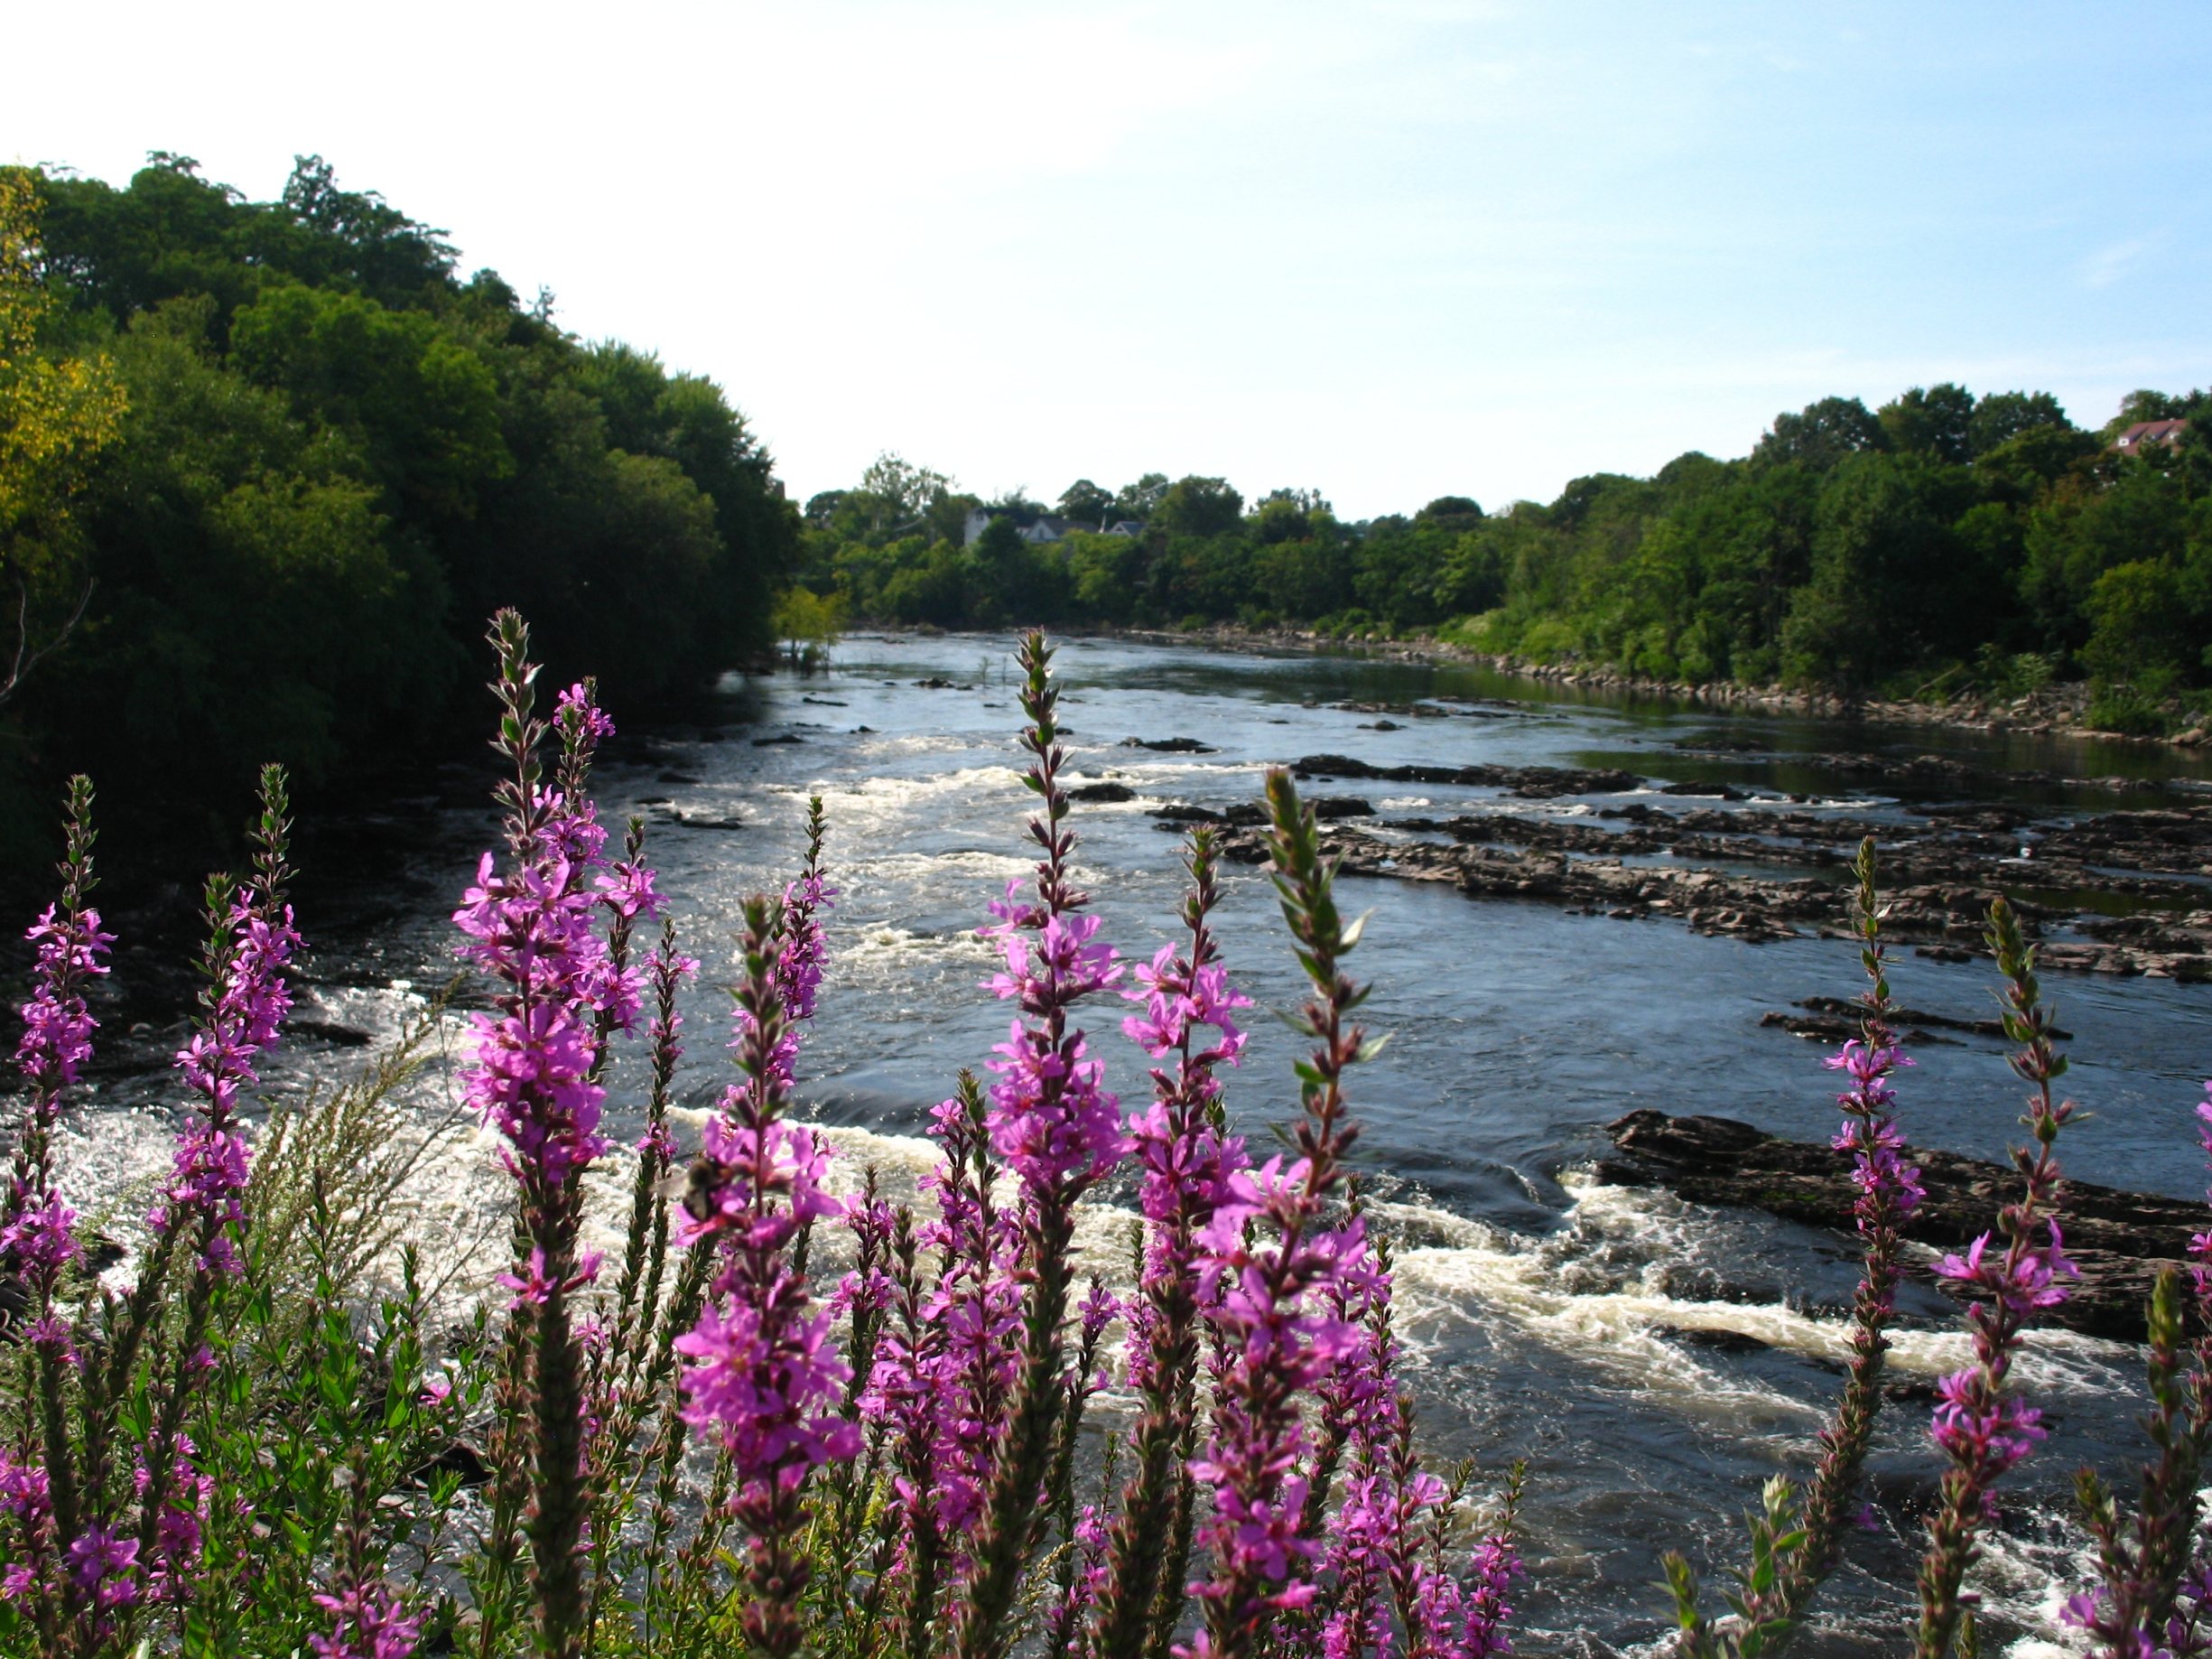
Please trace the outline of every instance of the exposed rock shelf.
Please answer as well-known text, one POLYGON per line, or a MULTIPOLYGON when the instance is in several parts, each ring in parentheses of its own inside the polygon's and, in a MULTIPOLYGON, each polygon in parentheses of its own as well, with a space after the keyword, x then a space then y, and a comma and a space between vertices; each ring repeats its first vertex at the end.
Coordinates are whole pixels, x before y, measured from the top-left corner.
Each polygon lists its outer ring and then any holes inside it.
MULTIPOLYGON (((1801 1224, 1852 1231, 1855 1190, 1848 1158, 1826 1147, 1778 1138, 1734 1120, 1639 1110, 1608 1125, 1616 1151, 1597 1163, 1598 1179, 1617 1185, 1664 1188, 1696 1204, 1752 1208, 1801 1224)), ((2067 1254, 2081 1272, 2068 1300, 2046 1316, 2048 1322, 2088 1335, 2138 1342, 2145 1337, 2145 1305, 2157 1274, 2166 1265, 2185 1263, 2189 1239, 2212 1221, 2205 1205, 2068 1180, 2060 1198, 2060 1219, 2067 1254)), ((2007 1167, 1932 1150, 1914 1149, 1927 1197, 1907 1219, 1907 1238, 1944 1251, 1961 1249, 1995 1226, 1999 1210, 2020 1194, 2021 1177, 2007 1167)), ((1931 1277, 1925 1266, 1908 1269, 1916 1277, 1931 1277)))
MULTIPOLYGON (((1673 916, 1698 932, 1760 942, 1836 931, 1847 924, 1844 869, 1862 836, 1878 838, 1890 937, 1947 960, 1979 953, 1991 900, 2008 895, 2049 969, 2212 981, 2212 805, 2166 806, 2054 818, 2015 805, 1934 804, 1887 821, 1805 808, 1771 794, 1742 809, 1660 806, 1644 799, 1603 806, 1577 818, 1508 809, 1376 822, 1365 800, 1326 797, 1324 843, 1347 874, 1452 883, 1472 898, 1524 898, 1622 919, 1673 916)), ((1501 803, 1675 790, 1622 769, 1526 766, 1379 765, 1351 756, 1321 753, 1295 763, 1296 775, 1313 783, 1345 779, 1498 790, 1501 803)), ((1162 820, 1225 822, 1227 855, 1249 862, 1265 857, 1255 809, 1176 804, 1154 810, 1162 820)), ((1711 797, 1720 786, 1687 785, 1711 797)))

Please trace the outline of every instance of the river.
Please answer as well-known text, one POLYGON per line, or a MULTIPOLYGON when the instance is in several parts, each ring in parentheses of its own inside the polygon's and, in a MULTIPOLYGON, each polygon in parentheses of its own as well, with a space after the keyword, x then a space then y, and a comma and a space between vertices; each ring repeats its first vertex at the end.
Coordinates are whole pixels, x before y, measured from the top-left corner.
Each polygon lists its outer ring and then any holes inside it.
MULTIPOLYGON (((1352 881, 1343 902, 1374 911, 1352 966, 1376 987, 1366 1015, 1392 1042, 1351 1080, 1375 1216, 1399 1244, 1400 1317, 1424 1444, 1437 1456, 1527 1461, 1531 1575, 1520 1597, 1525 1651, 1613 1653, 1651 1642, 1665 1627, 1657 1556, 1681 1546, 1717 1581, 1741 1555, 1739 1516, 1774 1470, 1798 1470, 1836 1387, 1854 1258, 1846 1238, 1592 1180, 1604 1123, 1636 1107, 1725 1114, 1798 1138, 1826 1137, 1837 1119, 1822 1049, 1759 1022, 1802 996, 1856 994, 1859 965, 1849 944, 1808 937, 1757 945, 1696 935, 1675 921, 1566 914, 1554 903, 1469 900, 1449 886, 1352 881)), ((1027 871, 1009 637, 850 638, 823 674, 730 683, 724 724, 661 729, 617 745, 598 779, 605 816, 646 815, 654 862, 707 981, 692 997, 688 1107, 703 1110, 723 1082, 719 1049, 739 899, 791 872, 808 793, 825 797, 835 885, 824 1005, 800 1064, 804 1110, 832 1129, 849 1174, 873 1161, 903 1185, 925 1164, 923 1112, 1003 1036, 1005 1010, 977 984, 990 958, 974 936, 985 899, 1027 871)), ((1940 753, 1991 768, 2158 778, 2201 789, 2205 767, 2167 750, 1745 715, 1588 696, 1463 666, 1079 638, 1059 654, 1070 741, 1083 778, 1126 782, 1137 799, 1077 807, 1078 863, 1115 945, 1145 958, 1173 932, 1178 843, 1147 812, 1166 798, 1220 807, 1255 797, 1267 764, 1331 752, 1376 762, 1622 767, 1651 781, 1728 780, 1754 816, 1793 791, 1802 809, 1896 817, 1910 803, 1854 787, 1822 763, 1835 752, 1940 753), (1423 699, 1454 712, 1381 728, 1372 707, 1423 699), (1126 741, 1193 738, 1208 752, 1154 752, 1126 741)), ((460 771, 442 793, 302 834, 309 1030, 270 1078, 281 1089, 339 1076, 451 972, 450 910, 492 822, 460 771)), ((2211 1054, 2212 985, 2056 974, 2047 983, 2074 1038, 2071 1091, 2096 1113, 2063 1145, 2066 1166, 2087 1180, 2190 1195, 2205 1184, 2190 1118, 2211 1054)), ((2141 1368, 2133 1348, 2062 1333, 2034 1337, 2019 1375, 2051 1412, 2053 1437, 2012 1479, 1982 1583, 1991 1652, 2044 1653, 2080 1564, 2067 1489, 2077 1464, 2126 1468, 2141 1368)), ((1926 1437, 1927 1384, 1966 1353, 1949 1304, 1912 1288, 1892 1365, 1905 1396, 1886 1412, 1872 1470, 1873 1519, 1820 1605, 1815 1654, 1893 1650, 1936 1467, 1926 1437)), ((1922 1142, 2001 1157, 2021 1103, 1997 1042, 1971 1036, 1925 1049, 1901 1085, 1902 1123, 1922 1142)), ((157 1073, 107 1071, 66 1144, 77 1180, 118 1195, 160 1163, 165 1095, 157 1073)), ((1221 923, 1231 976, 1265 1006, 1290 1003, 1300 989, 1264 877, 1232 865, 1221 923)), ((463 1138, 429 1185, 422 1234, 450 1252, 497 1230, 482 1139, 463 1138)), ((1229 1105, 1252 1137, 1296 1110, 1292 1032, 1261 1017, 1229 1105)), ((1992 968, 1900 954, 1892 980, 1901 1002, 1958 1017, 1988 1011, 1992 968)), ((1494 789, 1358 783, 1384 817, 1501 808, 1494 789)), ((1125 1101, 1143 1097, 1145 1065, 1104 1005, 1087 1019, 1125 1101)), ((1083 1235, 1098 1263, 1119 1257, 1130 1202, 1126 1188, 1104 1195, 1083 1235)), ((2145 800, 2026 789, 2031 804, 2057 815, 2145 800)), ((1589 819, 1617 797, 1578 795, 1502 807, 1589 819)), ((434 1080, 404 1110, 434 1114, 445 1095, 434 1080)), ((617 1079, 616 1122, 636 1117, 626 1073, 617 1079)), ((150 1054, 174 1034, 143 1030, 125 1041, 150 1054)))

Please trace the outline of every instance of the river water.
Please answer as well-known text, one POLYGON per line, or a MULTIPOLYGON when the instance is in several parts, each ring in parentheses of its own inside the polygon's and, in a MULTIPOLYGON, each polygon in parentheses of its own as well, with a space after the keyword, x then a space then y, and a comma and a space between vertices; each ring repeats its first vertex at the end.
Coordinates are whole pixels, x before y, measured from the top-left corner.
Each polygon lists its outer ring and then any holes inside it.
MULTIPOLYGON (((1348 881, 1345 906, 1374 911, 1352 965, 1375 986, 1366 1016, 1392 1042, 1350 1086, 1364 1132, 1355 1156, 1399 1252, 1400 1319, 1425 1446, 1497 1471, 1526 1458, 1531 1574, 1520 1598, 1527 1652, 1633 1651, 1663 1632, 1658 1555, 1680 1546, 1716 1581, 1742 1554, 1737 1518, 1771 1473, 1798 1470, 1836 1389, 1854 1260, 1846 1238, 1592 1180, 1604 1123, 1636 1107, 1725 1114, 1798 1138, 1826 1137, 1837 1119, 1821 1049, 1758 1022, 1801 996, 1857 993, 1854 948, 1810 938, 1761 945, 1695 936, 1677 922, 1575 916, 1542 902, 1471 901, 1446 885, 1348 881)), ((1009 637, 850 639, 823 675, 730 683, 723 725, 665 729, 618 745, 598 778, 604 815, 648 817, 651 859, 705 974, 693 998, 687 1108, 703 1111, 726 1080, 718 1049, 740 899, 795 868, 807 794, 825 797, 837 900, 823 1008, 801 1063, 803 1108, 831 1129, 849 1179, 871 1162, 903 1188, 928 1161, 923 1114, 1004 1034, 1005 1011, 978 984, 990 957, 973 935, 985 900, 1027 870, 1009 637)), ((1255 797, 1267 764, 1331 751, 1375 761, 1621 766, 1658 782, 1724 778, 1752 792, 1744 814, 1790 790, 1821 809, 1881 818, 1904 804, 1850 788, 1819 760, 1835 752, 1943 753, 1994 768, 2191 778, 2188 761, 2166 750, 1809 722, 1587 697, 1467 667, 1079 639, 1058 656, 1070 740, 1083 778, 1123 780, 1139 799, 1077 807, 1078 862, 1113 943, 1140 958, 1174 935, 1178 842, 1145 812, 1166 798, 1220 807, 1255 797), (1376 713, 1333 704, 1445 698, 1454 713, 1376 731, 1376 713), (1125 742, 1181 736, 1213 752, 1154 752, 1125 742), (1684 758, 1750 740, 1766 751, 1724 760, 1684 758)), ((371 819, 309 826, 300 922, 315 946, 302 1011, 315 1024, 270 1077, 279 1090, 340 1076, 451 973, 450 910, 491 826, 472 777, 371 819)), ((2072 1091, 2097 1114, 2068 1137, 2063 1161, 2085 1179, 2189 1195, 2204 1187, 2190 1113, 2212 1053, 2212 986, 2054 975, 2048 983, 2075 1039, 2072 1091)), ((2128 1467, 2141 1366, 2134 1349, 2063 1333, 2035 1337, 2019 1375, 2050 1412, 2053 1437, 2014 1477, 1981 1582, 1993 1651, 2057 1652, 2056 1610, 2081 1569, 2066 1494, 2075 1466, 2128 1467)), ((1895 1651, 1936 1468, 1925 1434, 1928 1384, 1966 1353, 1950 1305, 1910 1286, 1873 1477, 1873 1514, 1821 1605, 1812 1653, 1895 1651)), ((1900 1089, 1906 1132, 1925 1143, 2000 1157, 2021 1105, 1997 1042, 1967 1037, 1922 1052, 1900 1089)), ((101 1081, 67 1146, 82 1190, 129 1192, 164 1156, 162 1080, 124 1067, 101 1081)), ((426 1181, 420 1235, 479 1274, 498 1220, 483 1137, 461 1135, 426 1181)), ((1293 1003, 1301 989, 1263 876, 1231 865, 1221 926, 1231 975, 1264 1006, 1293 1003)), ((1254 1141, 1296 1111, 1292 1032, 1261 1017, 1229 1105, 1254 1141)), ((1386 816, 1495 809, 1590 816, 1614 797, 1501 802, 1493 790, 1356 784, 1386 816)), ((1892 979, 1901 1002, 1958 1017, 1986 1012, 1993 971, 1902 955, 1892 979)), ((1102 1195, 1083 1235, 1093 1263, 1116 1272, 1133 1207, 1124 1188, 1102 1195)), ((1087 1022, 1126 1101, 1143 1098, 1146 1067, 1104 1005, 1087 1022)), ((2091 793, 2040 800, 2054 815, 2147 801, 2091 793)), ((434 1117, 451 1099, 435 1077, 395 1112, 434 1117)), ((635 1121, 627 1073, 618 1075, 614 1120, 635 1121)), ((138 1032, 149 1053, 174 1033, 138 1032)))

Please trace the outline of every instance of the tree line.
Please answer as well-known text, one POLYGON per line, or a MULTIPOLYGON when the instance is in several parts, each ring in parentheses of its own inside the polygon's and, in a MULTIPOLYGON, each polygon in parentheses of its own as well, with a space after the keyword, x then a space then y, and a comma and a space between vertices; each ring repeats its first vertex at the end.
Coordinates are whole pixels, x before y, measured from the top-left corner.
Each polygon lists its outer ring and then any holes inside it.
POLYGON ((343 189, 321 158, 302 158, 276 201, 250 201, 180 155, 157 154, 122 188, 60 171, 0 171, 0 670, 11 651, 34 666, 0 692, 0 819, 45 819, 58 772, 93 771, 117 816, 232 812, 263 760, 283 761, 307 788, 445 748, 483 693, 471 662, 487 615, 512 604, 535 617, 550 674, 571 676, 587 664, 633 709, 671 704, 773 644, 770 611, 797 549, 797 519, 761 443, 716 384, 618 341, 585 342, 555 324, 549 294, 526 302, 491 269, 461 275, 453 246, 376 194, 343 189))
POLYGON ((1443 496, 1414 513, 1347 523, 1314 490, 1278 489, 1250 503, 1222 478, 1149 474, 1117 492, 1080 479, 1050 508, 1018 491, 990 501, 960 492, 945 476, 887 455, 852 489, 815 495, 805 507, 802 581, 875 620, 952 627, 1002 624, 1314 626, 1342 636, 1424 634, 1535 660, 1580 659, 1676 681, 1786 682, 1863 693, 2022 694, 2059 677, 2095 680, 2100 718, 2145 730, 2162 726, 2212 676, 2212 394, 2136 391, 2100 431, 2078 428, 2049 393, 1973 393, 1947 384, 1912 389, 1876 409, 1837 396, 1780 415, 1747 457, 1728 461, 1687 452, 1647 479, 1604 472, 1575 480, 1549 504, 1520 501, 1493 514, 1466 497, 1443 496), (2187 420, 2179 433, 2123 452, 2114 441, 2138 421, 2187 420))

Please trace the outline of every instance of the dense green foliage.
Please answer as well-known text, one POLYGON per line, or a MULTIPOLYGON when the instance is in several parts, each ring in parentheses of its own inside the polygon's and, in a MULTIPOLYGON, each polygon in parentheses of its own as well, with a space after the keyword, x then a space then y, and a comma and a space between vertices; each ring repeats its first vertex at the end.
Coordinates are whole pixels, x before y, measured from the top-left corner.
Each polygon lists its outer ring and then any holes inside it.
POLYGON ((55 769, 93 771, 120 811, 186 805, 232 817, 256 765, 278 759, 309 785, 440 746, 479 694, 469 660, 485 616, 504 604, 528 607, 553 675, 590 666, 632 709, 668 702, 770 646, 773 597, 795 548, 795 521, 763 447, 716 385, 622 344, 581 342, 488 270, 460 277, 452 247, 375 195, 343 191, 319 158, 301 161, 278 201, 256 203, 201 177, 190 160, 159 154, 124 188, 66 175, 41 177, 40 270, 55 298, 42 350, 110 359, 128 397, 120 429, 75 503, 72 564, 62 587, 92 594, 81 621, 7 709, 17 783, 43 801, 55 769))
POLYGON ((1542 660, 1577 658, 1673 680, 1786 681, 1847 689, 2028 691, 2056 676, 2094 676, 2111 718, 2145 723, 2166 696, 2212 680, 2212 395, 2134 394, 2103 433, 2077 430, 2049 394, 1972 394, 1950 385, 1910 391, 1877 411, 1839 397, 1780 417, 1749 457, 1730 462, 1687 453, 1646 480, 1604 473, 1575 480, 1549 505, 1522 502, 1492 516, 1467 498, 1443 497, 1414 514, 1347 525, 1312 492, 1278 489, 1250 507, 1222 479, 1148 477, 1117 496, 1081 480, 1062 496, 1056 516, 1104 530, 1030 540, 1047 508, 1018 497, 989 504, 955 494, 944 478, 887 457, 856 489, 820 495, 807 505, 805 582, 868 617, 908 623, 1317 623, 1336 633, 1439 631, 1470 645, 1542 660), (2190 418, 2180 441, 2122 454, 2110 441, 2134 420, 2190 418), (962 528, 980 511, 989 526, 962 545, 962 528))

